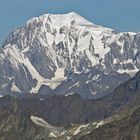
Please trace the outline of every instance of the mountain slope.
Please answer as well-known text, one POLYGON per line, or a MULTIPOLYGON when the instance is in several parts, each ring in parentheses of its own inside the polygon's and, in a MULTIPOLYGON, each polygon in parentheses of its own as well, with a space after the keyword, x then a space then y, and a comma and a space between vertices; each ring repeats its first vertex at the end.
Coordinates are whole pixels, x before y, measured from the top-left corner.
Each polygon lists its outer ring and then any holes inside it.
POLYGON ((139 57, 140 33, 115 33, 114 30, 93 24, 77 14, 73 12, 62 15, 57 15, 47 14, 31 19, 23 26, 12 32, 4 43, 2 48, 0 50, 0 94, 9 94, 15 96, 40 93, 41 94, 62 94, 77 93, 86 98, 98 98, 110 93, 116 87, 121 83, 127 80, 137 72, 140 66, 139 61, 139 57))
POLYGON ((2 98, 0 98, 0 108, 2 107, 7 108, 11 110, 16 112, 16 114, 22 114, 22 112, 26 111, 30 112, 31 115, 39 117, 43 119, 49 123, 56 126, 63 126, 68 125, 72 123, 74 124, 87 123, 94 121, 98 121, 111 117, 116 114, 123 110, 128 109, 134 108, 140 105, 140 72, 138 72, 134 78, 132 78, 126 82, 117 87, 112 93, 106 96, 99 99, 84 99, 80 97, 81 96, 76 94, 62 95, 53 95, 43 96, 33 95, 27 98, 17 99, 10 96, 6 96, 2 98))
POLYGON ((108 140, 139 140, 140 136, 140 108, 136 108, 138 109, 133 110, 133 112, 126 116, 120 119, 117 119, 106 123, 101 126, 98 127, 90 131, 90 129, 88 134, 84 135, 84 133, 83 131, 83 136, 75 136, 71 139, 76 140, 97 140, 101 139, 108 140))
POLYGON ((34 116, 31 116, 30 112, 26 111, 24 111, 19 115, 14 112, 13 112, 7 108, 0 108, 0 120, 1 118, 0 127, 0 139, 3 140, 10 140, 8 139, 17 140, 51 140, 56 139, 56 136, 61 134, 63 129, 63 128, 52 126, 50 125, 42 119, 39 118, 34 116))
POLYGON ((86 100, 75 94, 74 95, 68 94, 70 95, 37 96, 33 95, 27 98, 16 98, 9 96, 7 96, 0 98, 0 120, 1 118, 0 127, 0 139, 9 139, 10 136, 15 140, 21 137, 26 140, 31 139, 56 139, 60 140, 75 139, 73 140, 80 139, 95 140, 100 138, 110 140, 121 140, 119 139, 135 140, 139 138, 139 132, 140 108, 136 108, 140 106, 140 72, 138 72, 135 77, 122 84, 116 88, 114 92, 106 96, 99 99, 86 99, 86 100), (60 126, 62 127, 55 127, 51 125, 60 126), (50 133, 54 137, 52 138, 50 137, 50 133), (57 134, 55 137, 54 133, 57 134))

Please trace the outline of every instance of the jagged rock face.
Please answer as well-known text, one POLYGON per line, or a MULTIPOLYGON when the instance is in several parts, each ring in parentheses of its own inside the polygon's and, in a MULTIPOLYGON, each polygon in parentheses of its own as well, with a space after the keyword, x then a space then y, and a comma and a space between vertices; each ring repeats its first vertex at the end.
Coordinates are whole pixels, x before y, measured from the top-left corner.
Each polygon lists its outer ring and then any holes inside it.
POLYGON ((58 94, 62 94, 77 93, 82 95, 82 97, 91 98, 98 98, 111 92, 118 85, 128 79, 136 73, 140 67, 139 60, 140 33, 116 33, 111 29, 96 25, 84 19, 74 12, 63 15, 53 15, 47 14, 30 20, 23 26, 11 33, 0 50, 0 93, 3 94, 22 95, 30 93, 38 93, 38 91, 42 91, 42 84, 44 89, 46 88, 49 93, 58 94))

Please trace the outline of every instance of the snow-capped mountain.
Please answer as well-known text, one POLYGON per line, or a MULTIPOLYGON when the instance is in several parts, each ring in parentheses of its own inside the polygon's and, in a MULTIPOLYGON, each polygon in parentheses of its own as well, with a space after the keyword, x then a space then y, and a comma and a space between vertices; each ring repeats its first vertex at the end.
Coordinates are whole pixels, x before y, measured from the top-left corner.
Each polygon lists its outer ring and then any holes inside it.
POLYGON ((74 12, 59 15, 47 14, 30 19, 27 23, 10 34, 0 50, 0 94, 24 95, 29 93, 34 94, 38 93, 41 94, 65 94, 65 95, 77 93, 87 98, 97 98, 109 93, 121 83, 133 76, 139 69, 140 65, 139 61, 140 57, 140 33, 133 33, 129 32, 121 33, 116 33, 114 30, 93 24, 74 12))

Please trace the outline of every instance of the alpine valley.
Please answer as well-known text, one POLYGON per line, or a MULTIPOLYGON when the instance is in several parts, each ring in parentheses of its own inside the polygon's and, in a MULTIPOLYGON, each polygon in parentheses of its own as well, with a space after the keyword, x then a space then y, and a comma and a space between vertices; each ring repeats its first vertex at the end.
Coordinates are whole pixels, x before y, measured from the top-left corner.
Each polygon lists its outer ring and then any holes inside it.
POLYGON ((13 31, 4 42, 0 50, 0 136, 0 140, 51 140, 55 139, 62 140, 140 140, 140 59, 140 33, 126 32, 117 32, 112 29, 91 23, 76 13, 72 12, 67 14, 46 14, 39 17, 35 17, 31 19, 22 26, 13 31))

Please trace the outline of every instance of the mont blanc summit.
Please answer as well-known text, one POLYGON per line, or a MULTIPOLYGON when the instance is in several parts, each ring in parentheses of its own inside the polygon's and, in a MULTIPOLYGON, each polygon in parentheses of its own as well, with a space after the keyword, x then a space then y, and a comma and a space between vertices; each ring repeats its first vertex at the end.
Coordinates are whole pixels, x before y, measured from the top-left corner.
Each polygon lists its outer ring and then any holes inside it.
POLYGON ((134 76, 140 67, 139 58, 140 60, 140 33, 125 32, 119 33, 109 28, 93 24, 74 12, 66 14, 47 14, 37 17, 32 18, 21 27, 12 32, 5 41, 0 51, 0 93, 5 95, 8 94, 16 96, 31 94, 62 94, 66 95, 78 93, 85 98, 98 98, 112 92, 117 86, 131 77, 134 76))

